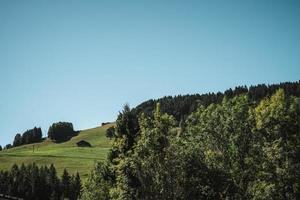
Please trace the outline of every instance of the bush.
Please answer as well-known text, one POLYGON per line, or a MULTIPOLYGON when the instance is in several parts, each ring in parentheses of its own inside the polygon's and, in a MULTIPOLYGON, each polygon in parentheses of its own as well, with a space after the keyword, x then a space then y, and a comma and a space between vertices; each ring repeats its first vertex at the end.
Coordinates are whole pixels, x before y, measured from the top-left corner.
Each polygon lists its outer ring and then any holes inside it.
POLYGON ((115 133, 115 128, 113 127, 111 127, 107 129, 106 132, 106 137, 110 139, 112 139, 114 137, 115 133))

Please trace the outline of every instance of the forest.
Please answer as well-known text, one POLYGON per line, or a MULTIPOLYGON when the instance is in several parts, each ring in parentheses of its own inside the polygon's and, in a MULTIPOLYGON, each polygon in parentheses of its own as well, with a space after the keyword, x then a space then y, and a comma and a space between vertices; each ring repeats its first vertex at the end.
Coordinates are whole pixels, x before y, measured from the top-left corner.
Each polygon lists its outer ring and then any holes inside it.
POLYGON ((300 96, 300 85, 299 80, 295 82, 285 82, 277 84, 272 84, 268 85, 264 84, 260 84, 253 86, 248 87, 246 86, 238 86, 233 89, 230 88, 222 93, 222 92, 199 94, 186 95, 168 96, 155 100, 151 99, 142 103, 134 108, 133 107, 133 111, 138 115, 140 113, 144 113, 149 116, 152 115, 154 110, 157 103, 160 103, 162 112, 174 116, 177 122, 183 121, 193 112, 201 105, 206 106, 210 105, 212 103, 221 103, 224 97, 231 98, 237 95, 246 94, 251 101, 257 102, 264 98, 273 94, 280 88, 284 89, 284 90, 287 95, 300 96))
POLYGON ((22 164, 21 166, 13 165, 10 171, 0 171, 0 194, 3 194, 16 197, 20 197, 26 200, 37 200, 41 199, 45 200, 56 199, 67 199, 74 200, 78 199, 80 194, 82 190, 82 186, 80 178, 78 173, 75 175, 69 175, 68 171, 65 169, 61 178, 58 177, 54 165, 50 165, 50 167, 44 166, 39 167, 34 162, 33 164, 27 165, 22 164))
POLYGON ((98 163, 85 185, 82 197, 84 199, 119 199, 211 199, 300 199, 300 113, 299 82, 267 86, 262 85, 248 89, 244 87, 226 91, 224 94, 216 94, 168 97, 157 100, 151 100, 133 109, 126 105, 118 117, 116 123, 113 146, 106 161, 98 163), (184 121, 178 116, 188 114, 184 121), (152 114, 152 104, 156 104, 152 114), (199 101, 197 108, 192 107, 199 101))
MULTIPOLYGON (((156 100, 149 100, 131 109, 127 104, 119 114, 114 127, 107 130, 106 136, 112 139, 113 143, 106 160, 96 163, 84 184, 81 185, 79 174, 70 176, 66 170, 60 180, 57 176, 54 166, 46 167, 38 167, 34 164, 27 166, 13 166, 11 170, 0 172, 0 193, 8 194, 29 199, 43 199, 45 193, 48 199, 59 199, 63 198, 72 199, 101 200, 145 200, 160 199, 164 200, 183 199, 235 199, 240 200, 249 199, 290 199, 295 200, 300 198, 300 81, 269 85, 261 85, 248 87, 237 87, 233 90, 228 90, 223 93, 166 97, 156 100)), ((69 123, 65 124, 57 123, 50 127, 48 137, 54 140, 59 139, 66 139, 74 134, 73 125, 69 123), (66 137, 62 136, 62 129, 67 131, 66 137)))

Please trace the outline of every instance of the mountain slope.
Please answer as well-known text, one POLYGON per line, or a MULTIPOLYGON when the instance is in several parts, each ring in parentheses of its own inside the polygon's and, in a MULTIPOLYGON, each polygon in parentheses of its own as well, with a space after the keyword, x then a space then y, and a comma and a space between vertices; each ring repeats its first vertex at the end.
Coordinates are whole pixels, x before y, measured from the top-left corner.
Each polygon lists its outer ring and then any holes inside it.
POLYGON ((34 162, 39 165, 49 165, 52 163, 54 164, 57 170, 59 175, 61 175, 64 168, 65 168, 72 174, 78 171, 83 179, 87 177, 88 174, 93 167, 96 161, 104 160, 111 145, 112 141, 105 137, 105 133, 106 129, 113 125, 109 124, 101 127, 98 127, 81 131, 78 136, 74 137, 70 140, 66 142, 62 143, 54 143, 50 140, 46 140, 40 143, 31 144, 18 147, 6 150, 0 152, 0 170, 8 169, 15 163, 19 165, 23 163, 28 164, 34 162), (77 147, 76 143, 81 140, 84 140, 88 142, 92 145, 92 148, 81 147, 77 147))

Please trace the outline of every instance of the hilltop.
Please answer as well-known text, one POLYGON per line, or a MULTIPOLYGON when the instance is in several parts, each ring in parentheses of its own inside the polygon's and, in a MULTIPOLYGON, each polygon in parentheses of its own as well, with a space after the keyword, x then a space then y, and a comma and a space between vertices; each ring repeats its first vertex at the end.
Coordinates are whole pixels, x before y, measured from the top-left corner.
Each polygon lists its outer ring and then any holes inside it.
MULTIPOLYGON (((283 199, 288 196, 295 200, 299 195, 299 177, 294 176, 299 174, 299 150, 300 142, 299 138, 300 122, 300 81, 247 87, 237 87, 233 90, 229 89, 223 93, 211 93, 200 95, 188 95, 169 97, 147 101, 131 109, 127 103, 119 114, 114 124, 104 124, 100 127, 75 132, 71 123, 63 122, 54 123, 48 131, 49 138, 42 142, 24 145, 23 140, 31 142, 36 134, 40 140, 40 128, 31 129, 20 135, 22 145, 0 152, 0 169, 9 169, 14 163, 19 164, 23 163, 28 164, 34 162, 39 165, 47 165, 54 164, 60 177, 65 168, 72 174, 78 172, 84 181, 85 185, 82 195, 82 199, 95 199, 99 197, 107 199, 124 199, 123 194, 129 195, 127 199, 191 199, 260 199, 264 197, 271 199, 283 199), (71 139, 66 142, 62 142, 64 138, 56 137, 66 133, 65 127, 69 128, 71 139), (111 140, 106 137, 106 130, 115 125, 111 140), (77 147, 77 142, 90 147, 77 147), (290 190, 284 189, 287 183, 290 190), (273 174, 276 176, 265 176, 265 174, 273 174), (102 160, 106 162, 97 162, 102 160), (93 168, 94 172, 90 173, 93 168)), ((8 173, 2 171, 2 188, 7 184, 2 193, 12 195, 29 196, 26 192, 20 193, 8 190, 12 187, 23 187, 25 192, 27 187, 36 188, 36 182, 27 183, 22 185, 18 180, 26 180, 31 178, 39 173, 33 173, 29 166, 27 171, 22 170, 21 176, 16 175, 18 171, 14 168, 8 173)), ((67 183, 68 177, 65 172, 61 182, 67 183)), ((33 179, 37 181, 47 176, 43 174, 33 179)), ((38 192, 32 190, 32 195, 41 196, 38 192)), ((45 185, 40 185, 41 190, 49 184, 45 180, 45 185)))
POLYGON ((59 175, 61 175, 65 167, 71 174, 78 172, 84 180, 90 172, 96 162, 102 160, 106 159, 107 153, 111 146, 112 141, 105 137, 105 130, 113 125, 109 124, 103 126, 85 130, 80 131, 80 133, 67 142, 59 143, 55 143, 48 139, 43 142, 25 145, 1 151, 0 152, 0 170, 5 170, 10 169, 13 164, 28 164, 34 162, 39 165, 49 165, 52 163, 54 164, 57 170, 59 175), (76 143, 82 140, 84 140, 90 143, 92 146, 91 148, 77 147, 76 143))

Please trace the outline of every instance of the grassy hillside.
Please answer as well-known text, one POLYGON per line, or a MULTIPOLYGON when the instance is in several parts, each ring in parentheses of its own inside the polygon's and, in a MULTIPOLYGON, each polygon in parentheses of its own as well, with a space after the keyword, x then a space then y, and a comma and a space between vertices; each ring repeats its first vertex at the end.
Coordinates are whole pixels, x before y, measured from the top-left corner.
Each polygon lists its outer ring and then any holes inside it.
POLYGON ((54 164, 57 170, 59 175, 61 175, 64 168, 66 168, 70 173, 74 173, 79 172, 83 179, 87 177, 88 174, 93 167, 95 162, 100 160, 104 160, 111 145, 112 141, 105 137, 105 133, 106 129, 113 125, 105 125, 105 126, 84 130, 79 133, 79 135, 66 142, 57 144, 49 140, 45 140, 44 142, 26 145, 6 150, 0 152, 0 170, 9 169, 14 163, 19 164, 24 163, 26 164, 34 162, 39 165, 43 165, 45 164, 49 165, 52 163, 54 164), (84 140, 89 142, 92 146, 92 148, 80 147, 76 147, 76 142, 81 141, 79 140, 84 140))

